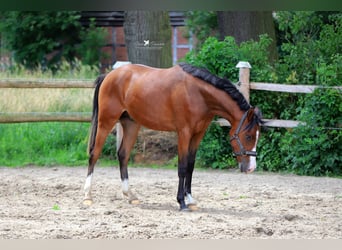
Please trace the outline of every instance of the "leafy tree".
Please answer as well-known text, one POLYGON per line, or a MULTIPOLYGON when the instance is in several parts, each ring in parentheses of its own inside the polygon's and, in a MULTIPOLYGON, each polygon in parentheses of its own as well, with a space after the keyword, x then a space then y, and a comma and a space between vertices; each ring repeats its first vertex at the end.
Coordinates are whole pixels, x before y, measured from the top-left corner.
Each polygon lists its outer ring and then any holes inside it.
POLYGON ((5 39, 10 50, 14 52, 14 59, 19 63, 24 65, 25 67, 33 69, 39 65, 45 65, 49 67, 53 65, 63 57, 70 62, 76 56, 74 47, 79 41, 79 34, 81 27, 79 20, 80 16, 78 12, 68 12, 64 11, 60 12, 42 11, 44 12, 18 11, 10 11, 3 13, 0 26, 0 30, 5 39))
POLYGON ((76 58, 80 57, 83 64, 90 65, 94 65, 99 64, 100 58, 104 56, 101 52, 101 48, 105 43, 107 32, 102 28, 95 27, 95 20, 92 20, 89 28, 82 27, 80 21, 80 12, 76 11, 62 11, 58 12, 52 11, 8 11, 1 14, 0 32, 9 50, 12 51, 15 61, 29 69, 34 69, 38 67, 48 68, 55 72, 61 65, 61 61, 66 61, 72 65, 76 58))
POLYGON ((218 30, 217 13, 214 11, 187 11, 186 14, 186 26, 189 31, 194 35, 196 39, 195 42, 195 50, 199 49, 202 45, 205 40, 209 37, 218 37, 219 34, 217 28, 218 30))
POLYGON ((279 77, 282 81, 305 84, 325 84, 338 85, 341 81, 341 74, 338 74, 341 70, 342 34, 342 13, 334 13, 328 17, 324 16, 319 12, 307 11, 303 11, 291 12, 285 11, 277 13, 276 19, 279 29, 283 33, 283 38, 281 46, 281 57, 278 66, 279 77), (332 81, 324 82, 320 77, 322 71, 329 70, 333 72, 331 78, 332 81), (326 18, 330 21, 324 24, 326 18))
POLYGON ((94 17, 90 22, 89 28, 81 30, 80 34, 80 38, 81 42, 77 48, 77 52, 82 59, 82 63, 86 65, 95 65, 99 66, 101 58, 106 58, 107 55, 100 50, 106 43, 107 32, 104 28, 96 27, 95 25, 96 23, 94 17))

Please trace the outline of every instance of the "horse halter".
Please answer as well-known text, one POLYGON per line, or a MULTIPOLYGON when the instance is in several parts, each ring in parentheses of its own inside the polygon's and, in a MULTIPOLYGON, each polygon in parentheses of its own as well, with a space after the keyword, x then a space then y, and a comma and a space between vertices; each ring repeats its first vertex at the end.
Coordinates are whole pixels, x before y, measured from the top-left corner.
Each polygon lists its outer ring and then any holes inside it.
POLYGON ((248 109, 243 115, 235 132, 230 138, 230 141, 236 140, 239 146, 240 150, 239 152, 233 152, 233 156, 235 157, 240 156, 252 156, 256 157, 257 155, 256 151, 251 151, 245 150, 244 146, 242 144, 238 135, 241 129, 242 125, 246 119, 248 114, 248 109))

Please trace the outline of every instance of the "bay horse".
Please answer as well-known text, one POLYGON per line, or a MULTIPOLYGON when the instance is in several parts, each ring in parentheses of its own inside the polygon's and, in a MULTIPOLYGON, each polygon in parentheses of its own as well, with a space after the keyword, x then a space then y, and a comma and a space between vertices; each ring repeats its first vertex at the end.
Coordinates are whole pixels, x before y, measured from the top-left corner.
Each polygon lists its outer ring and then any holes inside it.
POLYGON ((189 211, 189 208, 196 208, 196 202, 192 195, 191 188, 192 178, 197 150, 207 128, 215 116, 219 116, 228 120, 231 124, 230 135, 230 142, 242 172, 248 173, 253 172, 256 167, 256 148, 260 132, 260 126, 262 122, 261 113, 258 109, 251 106, 237 89, 229 80, 211 74, 208 70, 182 63, 167 69, 152 68, 144 65, 132 64, 125 65, 113 70, 106 75, 99 76, 95 82, 92 122, 88 148, 89 158, 88 172, 84 188, 85 195, 83 204, 92 205, 91 189, 94 167, 101 153, 105 140, 117 122, 122 125, 123 137, 117 152, 121 177, 123 194, 128 196, 130 203, 140 203, 129 187, 127 166, 131 150, 135 142, 141 126, 160 131, 175 131, 178 136, 178 175, 179 179, 177 197, 181 210, 189 211))

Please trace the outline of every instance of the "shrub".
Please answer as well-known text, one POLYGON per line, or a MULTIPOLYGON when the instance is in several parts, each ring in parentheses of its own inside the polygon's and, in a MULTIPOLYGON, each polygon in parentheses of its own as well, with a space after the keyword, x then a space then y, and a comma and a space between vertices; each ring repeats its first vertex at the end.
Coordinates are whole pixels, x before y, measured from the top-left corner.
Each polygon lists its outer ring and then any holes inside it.
MULTIPOLYGON (((185 60, 191 64, 206 68, 212 73, 236 82, 238 79, 238 70, 236 66, 239 61, 249 61, 252 65, 253 69, 251 73, 251 78, 255 81, 267 80, 272 81, 275 75, 272 71, 272 67, 268 63, 268 47, 271 43, 270 38, 266 35, 261 35, 259 41, 249 41, 237 45, 233 37, 226 37, 224 41, 220 41, 214 37, 209 37, 203 44, 202 48, 197 52, 193 51, 187 54, 185 60)), ((223 128, 213 123, 208 129, 204 138, 198 150, 197 157, 202 166, 217 168, 226 168, 236 165, 236 161, 232 154, 230 143, 228 137, 229 128, 223 128)), ((259 98, 265 98, 261 94, 259 98)), ((253 101, 252 103, 257 103, 253 101)))
POLYGON ((265 131, 262 131, 258 144, 258 154, 257 159, 258 169, 275 172, 286 170, 283 163, 283 156, 284 158, 283 152, 280 147, 282 144, 283 138, 286 131, 284 128, 270 128, 265 131))
POLYGON ((229 168, 235 165, 235 161, 232 156, 232 151, 228 137, 229 128, 221 128, 218 124, 212 123, 208 128, 206 133, 202 141, 198 150, 197 157, 197 164, 203 167, 207 167, 209 166, 215 169, 218 168, 220 169, 229 168))
MULTIPOLYGON (((261 36, 258 42, 250 41, 237 45, 233 37, 228 37, 222 42, 213 37, 208 38, 199 50, 188 54, 186 58, 187 62, 206 68, 214 74, 237 81, 239 71, 234 67, 240 61, 249 61, 252 66, 250 81, 261 82, 274 82, 292 84, 314 84, 326 87, 340 85, 342 78, 341 72, 342 58, 341 54, 342 34, 342 19, 340 13, 333 13, 323 18, 322 13, 312 12, 277 12, 276 20, 279 28, 282 33, 283 39, 279 45, 279 60, 272 65, 267 61, 268 55, 267 49, 270 43, 268 36, 261 36)), ((258 164, 259 168, 270 171, 290 171, 298 174, 315 175, 341 175, 341 115, 341 93, 337 90, 323 88, 316 91, 313 95, 256 91, 252 91, 250 97, 251 104, 260 107, 266 119, 287 119, 303 121, 307 124, 293 129, 275 128, 270 128, 262 132, 258 148, 258 164)), ((228 154, 219 150, 227 146, 226 141, 218 139, 222 133, 222 128, 214 128, 210 127, 199 150, 198 158, 207 166, 221 167, 225 165, 221 161, 233 162, 233 158, 228 154)))
MULTIPOLYGON (((321 14, 311 11, 302 11, 292 12, 285 11, 277 13, 276 21, 278 24, 280 31, 284 33, 285 38, 282 42, 280 55, 281 55, 277 71, 280 81, 296 83, 305 84, 321 84, 319 77, 319 68, 330 65, 334 68, 335 76, 339 71, 335 69, 341 69, 341 64, 336 61, 340 57, 342 46, 342 14, 338 13, 329 15, 328 18, 329 22, 324 22, 321 14)), ((329 84, 336 85, 341 84, 337 76, 329 84)))
POLYGON ((342 158, 341 154, 342 146, 342 133, 341 129, 342 123, 342 106, 341 91, 334 89, 317 89, 314 93, 309 95, 304 99, 304 103, 300 113, 298 119, 306 123, 295 128, 286 134, 283 143, 282 150, 286 156, 283 161, 287 166, 287 170, 298 174, 319 176, 322 175, 342 175, 342 158))

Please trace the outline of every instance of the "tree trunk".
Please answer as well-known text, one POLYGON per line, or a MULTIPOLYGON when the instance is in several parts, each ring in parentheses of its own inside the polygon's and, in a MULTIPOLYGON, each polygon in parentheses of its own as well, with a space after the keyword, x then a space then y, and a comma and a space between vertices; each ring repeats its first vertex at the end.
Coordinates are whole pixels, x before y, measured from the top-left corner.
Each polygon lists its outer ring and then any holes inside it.
POLYGON ((253 40, 258 41, 261 34, 268 34, 273 41, 270 47, 270 60, 272 61, 276 59, 277 57, 276 39, 274 22, 271 11, 218 11, 217 15, 218 17, 218 25, 220 37, 223 40, 225 36, 233 36, 238 44, 242 42, 253 39, 253 40))
POLYGON ((125 41, 127 49, 129 62, 136 63, 157 67, 166 68, 172 66, 171 31, 169 16, 167 11, 127 11, 125 15, 124 29, 125 35, 125 41))

